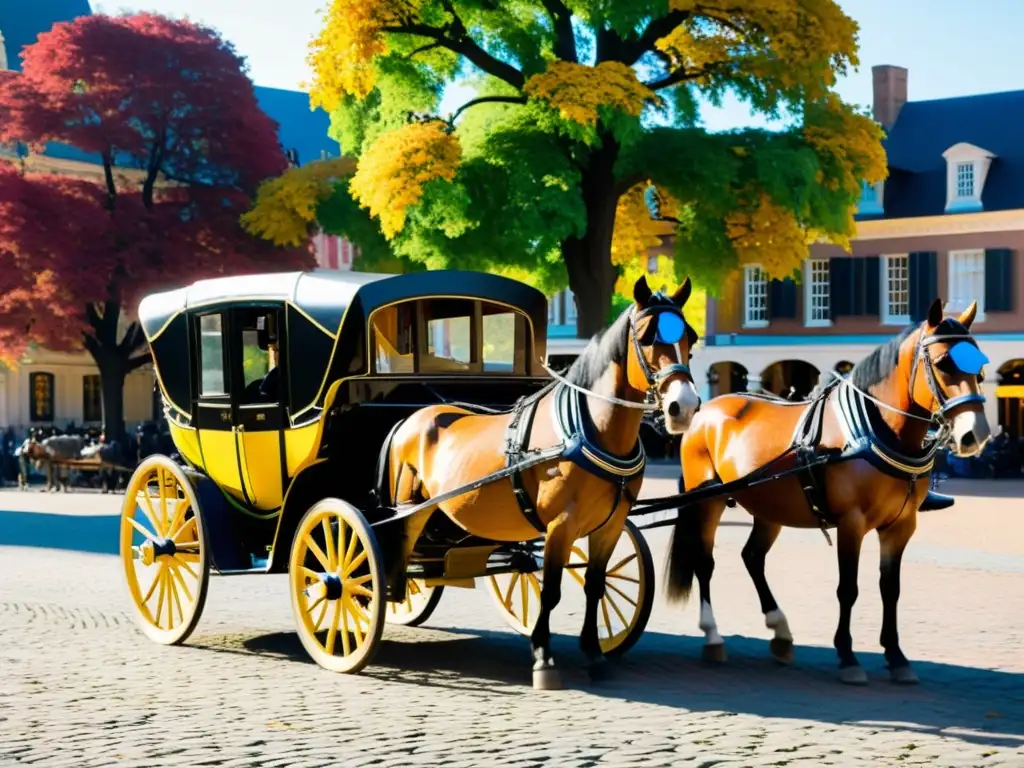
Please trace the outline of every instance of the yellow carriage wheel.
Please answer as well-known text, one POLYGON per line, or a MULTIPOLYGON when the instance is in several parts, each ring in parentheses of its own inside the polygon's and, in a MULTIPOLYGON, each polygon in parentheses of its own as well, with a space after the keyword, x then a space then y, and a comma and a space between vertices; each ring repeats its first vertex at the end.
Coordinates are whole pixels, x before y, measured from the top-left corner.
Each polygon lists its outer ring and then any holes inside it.
POLYGON ((184 642, 196 627, 205 603, 209 580, 209 559, 203 525, 194 488, 178 465, 166 456, 154 455, 142 462, 132 476, 125 494, 120 521, 120 552, 136 623, 144 634, 158 644, 172 645, 184 642))
POLYGON ((427 621, 437 606, 443 593, 444 586, 428 587, 423 580, 408 578, 405 597, 402 602, 387 602, 386 622, 393 625, 418 626, 427 621))
POLYGON ((383 630, 386 610, 384 573, 380 551, 373 531, 357 509, 338 499, 326 499, 319 502, 305 513, 296 531, 289 556, 289 576, 292 608, 299 638, 307 651, 316 663, 332 672, 357 673, 370 662, 378 647, 383 630))
MULTIPOLYGON (((598 634, 603 653, 612 656, 622 655, 634 645, 643 633, 651 614, 654 598, 654 563, 648 544, 635 525, 629 520, 609 560, 606 576, 606 590, 598 611, 598 634)), ((504 619, 517 632, 529 636, 539 615, 542 583, 542 570, 531 573, 514 573, 487 576, 491 593, 497 603, 504 619)), ((583 588, 588 559, 585 538, 575 544, 566 570, 569 582, 583 588)), ((579 598, 563 587, 567 582, 563 578, 562 606, 566 597, 579 598)))

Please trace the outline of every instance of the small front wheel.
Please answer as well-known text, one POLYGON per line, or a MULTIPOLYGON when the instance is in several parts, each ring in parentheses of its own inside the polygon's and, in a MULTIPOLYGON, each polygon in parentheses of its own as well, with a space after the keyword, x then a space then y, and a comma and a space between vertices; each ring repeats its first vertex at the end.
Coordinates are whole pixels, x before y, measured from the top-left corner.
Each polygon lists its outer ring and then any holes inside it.
POLYGON ((360 511, 342 500, 329 498, 319 502, 306 512, 299 524, 292 545, 289 560, 291 603, 300 641, 316 663, 333 672, 357 674, 371 661, 378 648, 383 630, 386 610, 384 575, 381 556, 376 537, 360 511))

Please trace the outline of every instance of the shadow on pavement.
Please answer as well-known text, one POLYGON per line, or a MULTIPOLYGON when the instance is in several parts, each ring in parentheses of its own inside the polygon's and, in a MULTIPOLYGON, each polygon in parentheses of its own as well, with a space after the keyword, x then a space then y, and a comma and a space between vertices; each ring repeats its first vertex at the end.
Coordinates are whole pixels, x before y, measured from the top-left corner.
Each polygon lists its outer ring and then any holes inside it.
POLYGON ((58 549, 97 554, 119 554, 119 517, 112 515, 70 515, 35 512, 4 512, 0 513, 0 546, 36 547, 58 549))
MULTIPOLYGON (((791 668, 778 665, 768 655, 767 640, 738 636, 725 639, 731 657, 725 665, 710 665, 699 661, 703 638, 647 632, 626 658, 614 662, 612 678, 597 684, 589 681, 574 637, 556 635, 554 649, 566 687, 603 697, 657 704, 690 711, 719 711, 811 721, 826 725, 853 725, 870 730, 890 727, 1012 749, 1024 747, 1024 674, 921 661, 914 663, 922 684, 910 688, 890 684, 881 653, 858 654, 871 679, 867 688, 847 687, 838 682, 833 648, 797 646, 797 660, 791 668)), ((429 631, 417 629, 415 641, 386 639, 364 675, 403 683, 516 695, 532 695, 528 639, 506 633, 445 628, 433 642, 429 631)), ((294 632, 283 632, 246 638, 236 653, 272 656, 312 664, 294 632)))

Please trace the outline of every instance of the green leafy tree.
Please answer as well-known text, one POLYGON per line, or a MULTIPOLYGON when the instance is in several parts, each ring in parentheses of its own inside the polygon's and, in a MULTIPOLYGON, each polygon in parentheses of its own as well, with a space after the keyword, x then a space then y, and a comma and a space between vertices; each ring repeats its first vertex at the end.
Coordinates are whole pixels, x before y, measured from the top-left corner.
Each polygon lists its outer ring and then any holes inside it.
POLYGON ((549 291, 568 283, 577 296, 581 337, 604 326, 618 280, 645 267, 647 251, 667 221, 676 236, 675 273, 692 275, 699 287, 715 291, 736 268, 755 261, 776 277, 793 273, 816 238, 847 245, 862 181, 879 181, 886 173, 880 128, 834 94, 835 77, 857 63, 857 26, 833 0, 364 0, 332 0, 311 51, 311 101, 331 112, 334 135, 353 159, 335 166, 328 182, 304 187, 285 174, 274 189, 293 188, 290 217, 280 215, 282 194, 261 194, 244 221, 248 230, 282 244, 301 237, 314 222, 351 238, 362 247, 364 268, 388 257, 428 268, 479 268, 527 280, 549 291), (699 126, 699 98, 717 102, 727 93, 736 94, 760 115, 792 117, 786 131, 747 130, 713 134, 699 126), (447 87, 454 83, 472 88, 475 94, 450 115, 437 114, 447 87))

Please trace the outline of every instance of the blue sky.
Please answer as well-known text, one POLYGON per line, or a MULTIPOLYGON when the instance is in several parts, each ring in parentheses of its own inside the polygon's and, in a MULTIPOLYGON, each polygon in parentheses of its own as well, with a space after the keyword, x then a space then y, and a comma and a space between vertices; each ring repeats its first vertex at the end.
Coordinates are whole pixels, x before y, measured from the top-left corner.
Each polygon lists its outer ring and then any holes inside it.
MULTIPOLYGON (((1024 24, 1024 0, 838 0, 845 11, 861 24, 861 68, 843 80, 838 89, 846 100, 869 106, 871 99, 871 65, 892 64, 908 67, 910 99, 923 100, 987 92, 1024 89, 1024 68, 1014 64, 1010 53, 1021 50, 1020 30, 1024 24)), ((319 26, 318 12, 329 0, 92 0, 93 9, 102 12, 153 10, 173 16, 185 16, 217 28, 248 60, 252 77, 260 85, 294 89, 309 76, 305 61, 307 44, 319 26)), ((705 111, 705 125, 714 130, 762 123, 751 119, 742 103, 728 102, 721 109, 705 111)))

